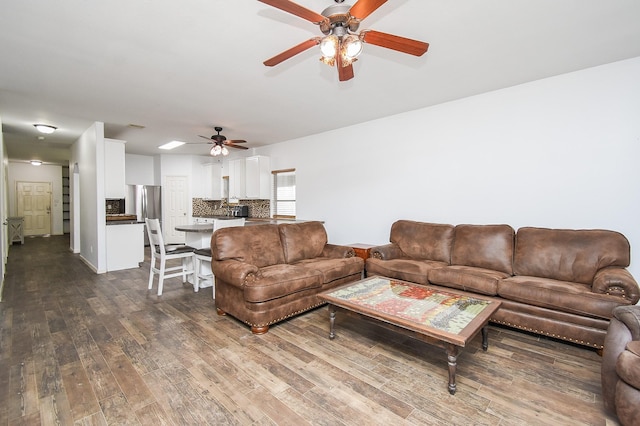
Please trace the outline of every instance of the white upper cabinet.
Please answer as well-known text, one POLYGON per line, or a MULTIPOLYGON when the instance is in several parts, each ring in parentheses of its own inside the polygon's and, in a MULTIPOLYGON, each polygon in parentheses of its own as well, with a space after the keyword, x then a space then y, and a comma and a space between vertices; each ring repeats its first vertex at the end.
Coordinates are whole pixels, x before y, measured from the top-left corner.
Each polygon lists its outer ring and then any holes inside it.
POLYGON ((246 180, 245 171, 246 170, 245 165, 246 163, 244 158, 229 161, 229 202, 237 202, 237 200, 244 199, 246 198, 246 188, 245 184, 246 180))
POLYGON ((219 163, 207 163, 203 165, 203 195, 202 193, 203 199, 220 200, 222 195, 222 165, 219 163))
POLYGON ((104 143, 105 185, 105 198, 125 198, 126 187, 125 182, 125 141, 105 138, 104 143))
POLYGON ((270 159, 266 156, 252 156, 246 158, 246 199, 270 199, 271 192, 270 183, 271 185, 270 174, 270 159))

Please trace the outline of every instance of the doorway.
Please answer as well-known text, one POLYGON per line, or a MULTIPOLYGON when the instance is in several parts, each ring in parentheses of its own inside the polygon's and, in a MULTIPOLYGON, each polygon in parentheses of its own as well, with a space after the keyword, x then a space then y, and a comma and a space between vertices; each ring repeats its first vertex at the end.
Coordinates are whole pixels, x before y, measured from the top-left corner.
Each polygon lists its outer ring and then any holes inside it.
POLYGON ((16 193, 17 197, 17 217, 24 217, 24 236, 37 235, 49 235, 51 232, 51 182, 22 182, 18 181, 16 193))

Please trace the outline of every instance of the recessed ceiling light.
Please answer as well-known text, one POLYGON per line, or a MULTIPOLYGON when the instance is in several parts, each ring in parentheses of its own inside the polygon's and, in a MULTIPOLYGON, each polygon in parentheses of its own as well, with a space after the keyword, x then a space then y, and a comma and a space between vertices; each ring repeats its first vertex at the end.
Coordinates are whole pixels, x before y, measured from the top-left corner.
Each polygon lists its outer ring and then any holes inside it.
POLYGON ((42 161, 38 160, 31 160, 30 163, 31 165, 38 166, 42 165, 42 161))
POLYGON ((40 132, 46 134, 50 134, 54 132, 57 128, 53 126, 49 125, 41 124, 34 124, 35 128, 40 132))
POLYGON ((185 144, 185 142, 174 140, 158 147, 159 149, 170 150, 185 144))

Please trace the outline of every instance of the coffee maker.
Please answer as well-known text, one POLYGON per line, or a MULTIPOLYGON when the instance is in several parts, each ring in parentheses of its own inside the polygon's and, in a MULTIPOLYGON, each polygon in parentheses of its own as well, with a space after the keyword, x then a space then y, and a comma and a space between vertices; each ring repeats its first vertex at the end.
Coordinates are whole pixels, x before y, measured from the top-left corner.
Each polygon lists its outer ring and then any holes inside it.
POLYGON ((232 208, 231 212, 231 216, 234 217, 245 217, 245 218, 249 216, 249 209, 247 205, 237 205, 232 208))

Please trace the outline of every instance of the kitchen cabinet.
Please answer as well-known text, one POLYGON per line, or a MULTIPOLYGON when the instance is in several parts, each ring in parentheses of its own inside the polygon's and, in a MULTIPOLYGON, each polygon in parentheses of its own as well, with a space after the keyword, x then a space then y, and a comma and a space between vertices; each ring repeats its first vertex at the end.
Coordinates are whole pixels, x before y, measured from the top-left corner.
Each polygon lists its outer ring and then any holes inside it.
POLYGON ((131 224, 114 224, 106 226, 106 241, 107 271, 113 271, 140 267, 139 264, 144 261, 144 224, 140 223, 133 223, 131 224))
POLYGON ((253 156, 245 158, 245 194, 247 199, 270 199, 271 194, 270 163, 269 157, 265 156, 253 156))
POLYGON ((104 161, 105 171, 104 175, 105 179, 105 198, 111 198, 118 199, 125 198, 126 187, 125 182, 125 141, 104 138, 104 161))
POLYGON ((246 163, 244 158, 229 161, 229 192, 228 194, 229 202, 236 202, 241 199, 246 199, 246 163))
POLYGON ((201 176, 201 193, 199 194, 203 199, 210 200, 220 200, 222 196, 222 165, 219 163, 206 163, 202 165, 201 176))

